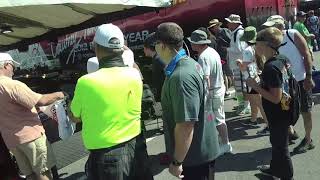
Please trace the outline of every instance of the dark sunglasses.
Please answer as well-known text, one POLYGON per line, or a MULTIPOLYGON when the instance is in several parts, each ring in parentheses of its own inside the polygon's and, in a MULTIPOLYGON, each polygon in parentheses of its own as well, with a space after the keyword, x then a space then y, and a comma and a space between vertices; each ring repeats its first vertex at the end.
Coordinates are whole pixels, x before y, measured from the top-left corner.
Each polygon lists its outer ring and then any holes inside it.
POLYGON ((10 64, 14 72, 16 69, 15 65, 11 62, 6 63, 9 64, 10 64))

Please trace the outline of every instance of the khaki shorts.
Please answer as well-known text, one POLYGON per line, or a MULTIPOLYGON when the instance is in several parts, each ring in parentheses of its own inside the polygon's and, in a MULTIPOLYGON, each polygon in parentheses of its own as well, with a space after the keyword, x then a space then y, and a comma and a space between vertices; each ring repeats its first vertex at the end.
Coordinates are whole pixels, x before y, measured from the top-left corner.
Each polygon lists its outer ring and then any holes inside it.
POLYGON ((55 159, 52 148, 45 135, 42 135, 42 136, 35 140, 27 143, 18 145, 16 148, 10 150, 15 157, 19 168, 21 172, 25 175, 30 175, 34 173, 38 175, 42 174, 47 171, 51 169, 55 164, 55 159))

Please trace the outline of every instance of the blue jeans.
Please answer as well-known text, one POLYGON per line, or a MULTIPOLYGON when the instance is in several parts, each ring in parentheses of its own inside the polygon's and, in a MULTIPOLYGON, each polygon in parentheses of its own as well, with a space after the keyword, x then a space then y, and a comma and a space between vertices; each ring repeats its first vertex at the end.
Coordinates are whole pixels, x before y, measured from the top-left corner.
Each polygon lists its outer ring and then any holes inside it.
POLYGON ((88 161, 88 180, 133 180, 138 179, 153 180, 153 176, 151 171, 148 165, 148 157, 146 149, 146 145, 143 136, 139 135, 131 140, 109 148, 93 150, 90 150, 90 153, 88 161))

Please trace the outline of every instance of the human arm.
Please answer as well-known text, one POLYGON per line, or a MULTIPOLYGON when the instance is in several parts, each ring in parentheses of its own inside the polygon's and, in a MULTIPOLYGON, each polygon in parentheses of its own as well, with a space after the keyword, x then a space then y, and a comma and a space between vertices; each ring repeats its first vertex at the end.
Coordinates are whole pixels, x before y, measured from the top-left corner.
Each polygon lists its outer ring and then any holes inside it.
POLYGON ((36 105, 37 107, 42 106, 47 106, 55 102, 64 98, 64 96, 63 92, 54 92, 56 93, 44 94, 43 94, 41 98, 39 100, 36 105))
POLYGON ((83 110, 83 98, 86 97, 85 89, 87 88, 83 87, 86 85, 82 79, 83 78, 80 78, 77 83, 76 86, 74 93, 74 96, 71 102, 69 104, 68 102, 68 107, 69 107, 67 111, 69 117, 73 122, 77 123, 82 121, 81 116, 81 114, 83 110))
POLYGON ((280 88, 269 88, 269 90, 266 90, 260 87, 258 83, 253 79, 252 78, 248 78, 246 82, 248 86, 252 87, 255 91, 259 93, 262 97, 275 104, 277 104, 281 101, 282 95, 282 89, 280 88))
POLYGON ((13 89, 11 97, 14 101, 23 106, 29 109, 31 109, 35 107, 44 106, 50 105, 56 101, 64 98, 64 94, 62 92, 58 92, 49 94, 44 94, 44 95, 37 93, 33 91, 25 84, 19 81, 13 81, 14 83, 13 89))
POLYGON ((173 102, 173 110, 174 120, 176 124, 174 131, 175 147, 173 155, 173 159, 181 163, 181 164, 177 165, 171 164, 169 168, 170 173, 177 177, 181 178, 182 168, 182 164, 187 154, 192 143, 193 137, 194 124, 197 123, 200 110, 200 103, 201 99, 200 95, 203 95, 203 91, 198 86, 203 86, 202 82, 197 83, 192 77, 185 78, 183 74, 185 80, 183 82, 179 81, 174 83, 176 85, 171 93, 175 93, 175 98, 173 102))
POLYGON ((303 57, 304 65, 306 73, 306 78, 304 82, 304 88, 307 90, 311 90, 315 85, 312 79, 312 57, 306 41, 302 36, 300 33, 294 33, 294 41, 302 57, 303 57))
MULTIPOLYGON (((175 144, 175 151, 173 157, 174 161, 181 162, 181 164, 184 160, 186 156, 192 142, 194 129, 194 123, 192 122, 184 122, 182 123, 177 123, 174 130, 175 144)), ((171 174, 179 178, 183 178, 183 176, 181 174, 183 170, 182 168, 182 164, 180 165, 176 165, 170 164, 169 170, 171 174)))

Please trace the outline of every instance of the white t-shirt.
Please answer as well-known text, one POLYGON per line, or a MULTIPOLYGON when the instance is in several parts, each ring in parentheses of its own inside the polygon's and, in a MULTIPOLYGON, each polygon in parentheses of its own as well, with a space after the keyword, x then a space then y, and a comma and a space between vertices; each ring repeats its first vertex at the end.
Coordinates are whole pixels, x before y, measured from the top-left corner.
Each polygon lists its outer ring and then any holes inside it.
MULTIPOLYGON (((306 76, 306 70, 305 72, 304 62, 303 58, 298 49, 295 45, 289 38, 287 35, 286 31, 283 31, 284 35, 284 38, 282 43, 288 43, 285 45, 280 47, 279 49, 279 53, 282 55, 286 56, 289 60, 292 67, 292 72, 296 80, 299 81, 304 80, 306 76)), ((299 33, 297 30, 293 29, 289 29, 288 31, 289 35, 292 39, 294 42, 294 35, 295 33, 299 33)))
POLYGON ((240 24, 240 26, 233 31, 232 30, 231 36, 230 47, 227 48, 228 54, 228 61, 229 67, 233 70, 238 70, 239 68, 236 63, 237 58, 238 59, 241 59, 242 57, 243 50, 248 46, 246 42, 242 41, 240 41, 240 39, 243 35, 244 34, 244 30, 242 26, 240 24), (234 38, 235 34, 237 36, 234 38), (235 42, 234 40, 235 38, 235 42))
MULTIPOLYGON (((248 63, 250 63, 247 66, 247 70, 243 72, 243 79, 245 80, 249 77, 255 77, 255 80, 258 82, 260 82, 260 79, 258 75, 258 70, 255 57, 255 51, 253 47, 252 46, 248 46, 243 52, 243 59, 242 57, 243 62, 248 63)), ((249 92, 251 91, 251 87, 248 86, 248 90, 249 92)))
POLYGON ((220 55, 213 49, 213 48, 209 47, 203 51, 200 55, 198 61, 201 66, 202 66, 204 73, 204 75, 209 76, 210 82, 210 89, 214 90, 214 95, 218 94, 225 93, 221 91, 223 91, 224 83, 222 67, 220 55))
POLYGON ((126 51, 125 49, 122 55, 123 60, 124 64, 130 67, 133 67, 135 61, 134 60, 134 54, 130 49, 126 49, 126 51))
MULTIPOLYGON (((123 52, 122 56, 124 64, 128 66, 129 67, 133 67, 134 63, 134 53, 129 49, 127 49, 123 52)), ((97 71, 99 68, 99 62, 97 58, 98 57, 92 57, 88 59, 87 64, 87 72, 90 73, 97 71)))

